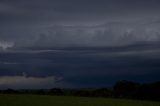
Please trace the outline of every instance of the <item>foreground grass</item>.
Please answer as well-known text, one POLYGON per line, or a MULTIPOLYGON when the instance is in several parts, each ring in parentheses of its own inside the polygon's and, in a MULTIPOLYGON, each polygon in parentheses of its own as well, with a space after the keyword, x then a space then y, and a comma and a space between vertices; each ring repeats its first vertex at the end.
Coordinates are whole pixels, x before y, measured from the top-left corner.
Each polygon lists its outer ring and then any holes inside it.
POLYGON ((160 106, 160 102, 153 102, 145 101, 127 100, 114 99, 98 98, 93 98, 81 97, 63 96, 51 96, 33 95, 0 95, 0 106, 160 106))

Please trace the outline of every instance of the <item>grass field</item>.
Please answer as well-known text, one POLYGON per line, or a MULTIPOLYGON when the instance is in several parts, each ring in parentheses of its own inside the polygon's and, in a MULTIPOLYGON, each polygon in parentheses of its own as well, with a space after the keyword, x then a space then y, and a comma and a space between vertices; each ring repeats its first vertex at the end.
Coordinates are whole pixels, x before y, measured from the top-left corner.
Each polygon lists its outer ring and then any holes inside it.
POLYGON ((141 101, 131 100, 127 100, 121 99, 123 100, 118 99, 114 99, 100 98, 93 98, 81 97, 63 96, 49 96, 31 95, 0 95, 0 106, 160 106, 160 102, 155 102, 141 101))

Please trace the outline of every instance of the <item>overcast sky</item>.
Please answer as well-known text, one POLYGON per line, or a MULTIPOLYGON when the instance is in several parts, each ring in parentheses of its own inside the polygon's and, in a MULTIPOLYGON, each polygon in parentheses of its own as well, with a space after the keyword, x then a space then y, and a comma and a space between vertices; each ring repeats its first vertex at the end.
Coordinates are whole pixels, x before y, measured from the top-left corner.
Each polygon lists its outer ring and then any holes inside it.
POLYGON ((160 32, 159 30, 160 26, 160 16, 159 12, 160 8, 160 4, 159 0, 66 0, 13 0, 1 0, 0 3, 0 41, 14 43, 14 46, 51 46, 53 47, 78 45, 76 46, 111 46, 122 45, 132 43, 139 41, 152 41, 159 40, 160 32))
POLYGON ((29 86, 35 88, 33 85, 37 84, 39 88, 45 86, 49 87, 53 86, 72 87, 77 87, 100 86, 110 85, 117 80, 124 79, 139 81, 155 81, 159 80, 160 58, 159 54, 160 40, 160 0, 0 0, 0 76, 0 87, 5 88, 10 87, 21 88, 29 86), (23 82, 17 82, 17 80, 21 80, 23 82), (27 85, 22 85, 24 81, 27 85), (42 86, 38 82, 43 82, 42 86), (24 73, 31 77, 28 78, 24 73), (61 50, 57 50, 57 48, 61 48, 61 50), (31 84, 28 82, 32 82, 34 80, 31 84))

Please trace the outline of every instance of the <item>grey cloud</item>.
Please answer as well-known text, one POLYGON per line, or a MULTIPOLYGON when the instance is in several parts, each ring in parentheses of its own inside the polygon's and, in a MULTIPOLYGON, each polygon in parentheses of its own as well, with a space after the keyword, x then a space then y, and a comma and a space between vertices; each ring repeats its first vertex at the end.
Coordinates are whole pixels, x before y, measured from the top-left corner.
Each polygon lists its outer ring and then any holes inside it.
MULTIPOLYGON (((159 33, 160 24, 156 22, 160 20, 156 19, 153 18, 153 19, 142 21, 141 20, 125 22, 121 21, 117 21, 107 22, 106 24, 94 25, 51 25, 53 24, 45 25, 41 24, 30 27, 27 24, 24 28, 23 26, 20 28, 15 26, 14 28, 11 27, 7 29, 12 31, 6 33, 5 30, 0 33, 4 33, 4 35, 2 34, 0 38, 1 38, 0 42, 6 42, 10 42, 14 43, 15 47, 77 47, 75 46, 80 47, 109 46, 116 46, 127 45, 132 44, 138 42, 151 42, 155 41, 156 42, 160 40, 160 31, 159 33), (16 34, 13 31, 18 30, 16 34)), ((1 47, 3 44, 1 43, 1 47)))
POLYGON ((148 12, 153 13, 153 11, 156 12, 156 10, 159 10, 159 5, 157 0, 150 1, 146 1, 142 0, 143 1, 133 0, 135 1, 129 0, 130 1, 123 0, 119 1, 115 0, 102 0, 97 2, 97 0, 80 0, 71 0, 67 1, 63 0, 44 0, 18 0, 13 2, 9 0, 10 1, 3 1, 3 3, 11 5, 16 8, 18 9, 14 11, 21 11, 20 14, 25 16, 20 18, 24 19, 26 19, 25 18, 30 20, 33 19, 34 21, 39 20, 44 20, 43 18, 52 20, 61 21, 70 21, 70 22, 74 20, 78 21, 81 20, 85 21, 86 20, 94 20, 94 21, 98 19, 99 20, 103 19, 104 20, 113 19, 116 17, 120 18, 122 14, 124 17, 121 18, 127 17, 127 13, 131 15, 130 19, 132 17, 137 17, 136 12, 139 16, 142 12, 142 16, 148 12), (150 10, 152 11, 147 11, 150 10))
MULTIPOLYGON (((125 0, 119 0, 121 1, 113 0, 101 0, 97 2, 97 0, 75 0, 71 0, 67 1, 63 0, 26 0, 15 0, 14 2, 11 0, 1 0, 0 3, 1 7, 0 8, 0 23, 1 21, 0 30, 0 40, 13 40, 18 45, 22 45, 29 46, 39 43, 43 36, 45 40, 40 42, 44 43, 49 42, 55 42, 53 43, 48 43, 49 46, 50 44, 57 45, 66 45, 65 41, 66 42, 71 42, 67 45, 78 45, 82 43, 82 41, 84 45, 96 44, 94 45, 105 45, 107 41, 109 45, 113 45, 108 42, 114 42, 118 43, 124 41, 115 40, 116 39, 120 39, 117 35, 121 35, 122 33, 127 34, 126 38, 122 38, 125 42, 126 39, 133 39, 128 37, 129 31, 126 30, 133 30, 131 35, 142 36, 137 38, 132 38, 135 39, 151 39, 150 35, 154 36, 160 33, 156 30, 159 30, 159 24, 155 29, 155 25, 157 22, 152 25, 152 29, 157 31, 150 31, 146 34, 143 28, 145 26, 140 26, 139 23, 140 21, 145 23, 151 20, 150 18, 156 17, 156 20, 158 20, 160 16, 159 15, 159 1, 155 0, 151 1, 125 0), (79 28, 78 33, 80 34, 75 34, 75 28, 69 28, 74 31, 66 31, 62 28, 58 29, 59 31, 53 28, 48 27, 55 24, 69 25, 84 24, 89 25, 107 23, 105 22, 109 22, 112 26, 116 25, 119 27, 123 26, 123 28, 110 28, 111 31, 106 30, 105 32, 100 31, 96 31, 92 34, 88 32, 90 28, 79 28), (131 22, 133 23, 137 23, 137 25, 126 25, 124 26, 123 22, 127 24, 131 22), (94 40, 95 33, 100 34, 100 37, 96 36, 94 40), (123 23, 114 25, 117 21, 123 23), (104 36, 105 41, 97 40, 98 39, 103 39, 104 36), (143 38, 145 34, 150 37, 143 38), (53 34, 54 31, 56 31, 57 35, 53 34), (139 27, 143 27, 140 31, 139 27), (125 29, 126 33, 123 33, 125 29), (107 36, 103 34, 107 34, 108 38, 107 36), (144 31, 142 34, 142 30, 144 31), (63 35, 66 34, 66 36, 63 35)), ((151 28, 148 29, 151 30, 151 28)))
POLYGON ((51 46, 55 47, 56 45, 58 47, 69 46, 115 46, 126 45, 138 42, 142 42, 147 41, 145 42, 159 41, 160 35, 160 34, 159 30, 160 26, 159 24, 154 24, 150 25, 150 23, 140 24, 137 22, 136 24, 132 23, 120 22, 113 22, 105 24, 92 26, 63 26, 63 25, 46 28, 46 32, 44 29, 44 33, 40 34, 36 41, 34 46, 38 45, 41 46, 51 46))

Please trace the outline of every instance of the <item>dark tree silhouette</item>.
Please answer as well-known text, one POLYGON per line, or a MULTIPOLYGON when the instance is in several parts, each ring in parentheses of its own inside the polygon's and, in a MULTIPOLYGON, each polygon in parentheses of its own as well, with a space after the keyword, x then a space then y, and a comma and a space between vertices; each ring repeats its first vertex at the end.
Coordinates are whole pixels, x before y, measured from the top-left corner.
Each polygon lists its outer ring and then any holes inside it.
POLYGON ((114 89, 114 96, 120 98, 132 98, 136 96, 137 90, 139 86, 139 84, 129 81, 123 80, 124 81, 120 81, 116 83, 113 89, 114 89))
POLYGON ((0 90, 0 93, 3 94, 32 94, 49 95, 59 95, 76 96, 93 97, 104 97, 127 98, 132 99, 149 100, 160 101, 160 82, 158 82, 147 84, 141 84, 129 81, 123 80, 122 81, 118 81, 113 87, 113 89, 104 88, 94 89, 96 88, 84 89, 62 89, 58 88, 48 89, 42 89, 36 90, 28 89, 16 90, 12 89, 0 90))

